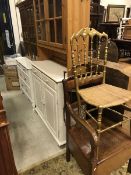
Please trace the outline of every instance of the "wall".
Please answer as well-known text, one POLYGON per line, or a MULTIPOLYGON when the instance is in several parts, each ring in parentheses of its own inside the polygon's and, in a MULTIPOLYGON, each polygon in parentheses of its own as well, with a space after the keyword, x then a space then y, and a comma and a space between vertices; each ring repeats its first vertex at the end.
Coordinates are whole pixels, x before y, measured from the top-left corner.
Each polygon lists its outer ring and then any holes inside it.
MULTIPOLYGON (((107 8, 108 4, 119 5, 125 5, 126 6, 125 11, 124 17, 126 17, 126 9, 127 7, 131 7, 131 0, 101 0, 101 5, 105 6, 105 10, 107 8)), ((105 19, 106 21, 106 17, 105 15, 105 19)))
POLYGON ((107 6, 109 4, 113 4, 122 5, 131 6, 131 0, 101 0, 101 4, 105 6, 107 6))
POLYGON ((19 44, 20 46, 20 41, 22 41, 21 34, 22 30, 21 25, 20 16, 18 8, 15 6, 17 0, 9 0, 11 15, 12 19, 12 23, 14 32, 14 35, 16 47, 16 52, 19 52, 20 51, 19 44))

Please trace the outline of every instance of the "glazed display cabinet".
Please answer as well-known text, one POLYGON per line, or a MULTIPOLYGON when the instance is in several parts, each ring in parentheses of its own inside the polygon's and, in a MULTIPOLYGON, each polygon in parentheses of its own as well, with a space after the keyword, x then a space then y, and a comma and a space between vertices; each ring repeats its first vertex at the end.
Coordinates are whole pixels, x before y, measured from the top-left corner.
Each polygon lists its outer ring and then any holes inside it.
POLYGON ((36 38, 36 32, 35 28, 34 15, 33 0, 26 0, 16 5, 19 8, 21 20, 22 28, 22 33, 24 44, 25 51, 25 55, 29 58, 33 60, 35 60, 37 55, 36 38))
POLYGON ((70 68, 71 67, 70 50, 70 38, 74 32, 78 31, 80 28, 89 26, 90 16, 90 1, 88 0, 37 0, 33 0, 34 2, 35 21, 36 25, 37 44, 38 56, 39 60, 50 59, 55 61, 70 68))
POLYGON ((100 0, 91 0, 90 9, 90 27, 93 28, 97 29, 98 30, 99 28, 99 24, 103 22, 104 21, 105 13, 104 6, 100 5, 100 0))

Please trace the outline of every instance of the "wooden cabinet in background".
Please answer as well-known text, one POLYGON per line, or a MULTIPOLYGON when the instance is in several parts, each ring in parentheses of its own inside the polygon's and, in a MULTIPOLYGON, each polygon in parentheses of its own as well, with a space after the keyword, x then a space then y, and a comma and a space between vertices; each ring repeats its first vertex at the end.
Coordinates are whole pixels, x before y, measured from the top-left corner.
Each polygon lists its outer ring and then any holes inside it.
POLYGON ((22 28, 22 33, 23 31, 22 35, 23 35, 24 46, 26 54, 25 55, 29 57, 29 58, 33 60, 36 59, 37 54, 36 39, 36 32, 34 19, 34 15, 33 0, 26 0, 22 2, 20 2, 20 3, 16 5, 19 9, 20 13, 22 28))
POLYGON ((104 16, 104 6, 100 5, 100 0, 91 0, 90 11, 90 27, 93 28, 98 29, 100 23, 102 23, 104 19, 103 20, 104 16))
POLYGON ((83 27, 85 27, 89 26, 90 16, 90 0, 38 0, 33 0, 34 4, 35 20, 36 26, 37 44, 38 58, 39 60, 50 59, 55 61, 70 68, 71 67, 70 48, 70 39, 73 33, 79 30, 83 27))
POLYGON ((2 124, 0 121, 0 174, 3 175, 18 175, 15 165, 12 151, 11 146, 10 138, 9 135, 8 126, 8 122, 3 121, 2 124))

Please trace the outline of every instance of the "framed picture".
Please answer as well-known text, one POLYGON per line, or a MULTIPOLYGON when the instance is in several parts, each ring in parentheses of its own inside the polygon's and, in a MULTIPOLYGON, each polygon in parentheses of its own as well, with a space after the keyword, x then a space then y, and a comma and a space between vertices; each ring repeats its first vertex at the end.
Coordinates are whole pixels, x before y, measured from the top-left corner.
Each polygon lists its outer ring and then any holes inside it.
POLYGON ((126 12, 126 18, 131 18, 131 7, 127 7, 126 12))
POLYGON ((123 18, 125 13, 125 5, 110 5, 110 3, 107 7, 107 15, 106 22, 119 22, 121 17, 122 18, 123 18))

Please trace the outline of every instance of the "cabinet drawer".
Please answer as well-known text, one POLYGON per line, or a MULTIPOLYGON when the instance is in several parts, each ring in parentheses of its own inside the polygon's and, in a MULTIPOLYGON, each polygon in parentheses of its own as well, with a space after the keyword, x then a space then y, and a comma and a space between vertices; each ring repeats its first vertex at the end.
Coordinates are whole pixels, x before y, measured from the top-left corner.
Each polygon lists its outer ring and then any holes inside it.
POLYGON ((23 68, 23 66, 19 63, 17 61, 17 64, 18 68, 22 70, 23 68))
POLYGON ((33 73, 40 78, 41 78, 41 73, 37 68, 33 67, 32 70, 33 73))
POLYGON ((31 90, 30 89, 21 78, 20 81, 20 86, 21 88, 28 97, 31 98, 31 90))
POLYGON ((18 62, 17 61, 17 66, 21 68, 21 64, 18 62))
POLYGON ((23 74, 20 68, 18 66, 17 68, 18 72, 18 76, 21 78, 23 78, 23 74))
POLYGON ((30 87, 30 84, 29 77, 25 75, 23 75, 23 79, 28 86, 30 87))
POLYGON ((20 78, 19 77, 20 87, 23 91, 24 89, 24 84, 22 79, 20 78))
POLYGON ((31 98, 31 93, 30 89, 26 86, 25 87, 25 91, 28 97, 31 98))
POLYGON ((21 68, 18 67, 18 72, 19 78, 21 78, 30 88, 30 81, 28 75, 24 73, 21 69, 21 68))
POLYGON ((23 71, 28 77, 29 75, 29 70, 27 69, 21 64, 17 62, 17 68, 20 69, 22 70, 20 71, 23 71))
POLYGON ((56 83, 44 74, 42 72, 42 80, 47 84, 53 89, 56 90, 56 83))
POLYGON ((28 76, 29 76, 29 72, 28 69, 27 69, 23 66, 21 64, 22 71, 28 76))

